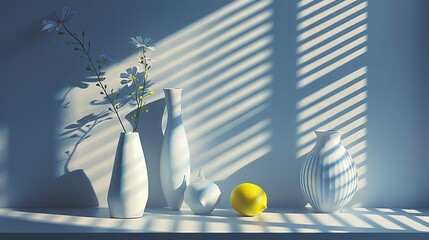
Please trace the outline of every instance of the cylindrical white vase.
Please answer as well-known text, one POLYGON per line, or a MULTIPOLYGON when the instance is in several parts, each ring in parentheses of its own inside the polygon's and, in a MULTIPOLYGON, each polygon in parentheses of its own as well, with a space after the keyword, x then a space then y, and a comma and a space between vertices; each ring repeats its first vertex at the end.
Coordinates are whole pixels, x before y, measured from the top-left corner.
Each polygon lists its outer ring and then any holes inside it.
POLYGON ((182 118, 181 101, 181 97, 182 89, 178 88, 166 88, 164 91, 168 116, 166 129, 165 130, 160 159, 160 172, 161 184, 164 195, 168 205, 171 210, 179 210, 183 204, 184 196, 184 192, 189 183, 190 175, 190 156, 188 143, 182 118))
POLYGON ((317 142, 313 149, 308 154, 303 164, 300 175, 300 182, 303 193, 316 212, 336 212, 340 210, 351 200, 357 189, 358 176, 356 167, 350 155, 341 142, 341 138, 342 132, 337 130, 316 130, 317 142))
POLYGON ((143 216, 148 199, 148 181, 147 170, 143 151, 139 135, 138 133, 121 133, 117 148, 108 194, 108 201, 109 211, 112 218, 135 218, 143 216))

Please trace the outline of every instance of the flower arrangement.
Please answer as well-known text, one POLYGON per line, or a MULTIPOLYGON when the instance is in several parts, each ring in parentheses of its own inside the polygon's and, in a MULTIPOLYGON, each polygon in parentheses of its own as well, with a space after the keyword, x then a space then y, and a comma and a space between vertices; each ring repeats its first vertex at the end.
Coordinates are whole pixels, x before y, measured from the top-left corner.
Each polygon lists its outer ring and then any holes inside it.
POLYGON ((137 53, 137 59, 139 64, 141 64, 143 71, 139 73, 139 68, 135 66, 131 68, 126 69, 126 73, 121 73, 120 76, 123 80, 121 82, 122 84, 133 85, 135 91, 130 93, 130 97, 134 99, 136 107, 135 111, 131 114, 131 119, 133 122, 133 132, 137 131, 140 115, 143 112, 148 112, 148 109, 145 108, 146 104, 143 99, 148 95, 151 95, 155 92, 149 91, 149 87, 154 83, 149 80, 149 75, 148 73, 151 67, 148 63, 154 61, 154 60, 146 56, 148 50, 154 50, 154 46, 152 45, 152 41, 149 37, 144 39, 140 36, 135 36, 137 37, 132 37, 130 43, 136 46, 138 50, 137 53))
MULTIPOLYGON (((103 54, 94 60, 91 53, 91 41, 86 40, 86 31, 78 33, 72 32, 66 24, 70 22, 72 18, 77 13, 68 7, 63 7, 62 11, 56 13, 55 20, 43 20, 42 25, 42 31, 46 31, 50 32, 54 30, 60 35, 69 37, 71 40, 66 42, 67 45, 73 46, 73 50, 80 52, 80 57, 87 62, 86 70, 95 75, 96 82, 96 86, 100 88, 100 94, 105 95, 111 106, 107 109, 115 114, 120 124, 123 131, 127 132, 125 127, 119 114, 119 109, 121 106, 118 101, 121 95, 112 88, 108 91, 108 87, 105 82, 106 78, 103 69, 112 62, 111 58, 103 54), (64 31, 59 30, 64 27, 64 31)), ((148 112, 144 98, 155 93, 149 89, 153 82, 149 80, 149 71, 151 67, 149 63, 155 61, 147 56, 147 50, 155 50, 151 39, 147 38, 143 39, 141 36, 131 37, 130 43, 136 46, 137 50, 137 60, 143 69, 141 72, 137 66, 127 68, 125 73, 120 73, 121 83, 128 86, 132 89, 128 97, 131 97, 134 102, 135 109, 131 115, 133 126, 132 132, 136 132, 138 126, 141 113, 148 112)))

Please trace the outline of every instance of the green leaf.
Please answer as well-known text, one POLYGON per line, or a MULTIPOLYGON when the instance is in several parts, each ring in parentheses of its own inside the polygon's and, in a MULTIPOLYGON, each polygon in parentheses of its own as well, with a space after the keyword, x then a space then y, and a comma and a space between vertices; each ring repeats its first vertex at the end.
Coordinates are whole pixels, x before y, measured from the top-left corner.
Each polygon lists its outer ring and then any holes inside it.
POLYGON ((116 95, 116 99, 118 99, 120 95, 118 92, 116 95))
POLYGON ((95 85, 99 87, 101 85, 99 83, 95 83, 97 84, 95 85))
POLYGON ((101 92, 99 93, 102 95, 105 93, 101 92))
POLYGON ((85 36, 85 33, 87 32, 83 31, 82 34, 82 36, 85 36))
POLYGON ((73 50, 80 50, 81 52, 81 49, 77 47, 74 47, 73 50))
POLYGON ((64 35, 66 33, 61 31, 60 31, 59 30, 58 35, 64 35))

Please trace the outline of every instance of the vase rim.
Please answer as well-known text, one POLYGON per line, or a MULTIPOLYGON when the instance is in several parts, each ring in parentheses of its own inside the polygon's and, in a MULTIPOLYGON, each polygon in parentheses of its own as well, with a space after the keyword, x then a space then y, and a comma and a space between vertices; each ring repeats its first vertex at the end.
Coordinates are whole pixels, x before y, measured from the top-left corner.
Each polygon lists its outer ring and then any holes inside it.
POLYGON ((331 129, 320 129, 313 131, 316 133, 332 133, 330 134, 337 133, 343 133, 343 130, 331 129))
POLYGON ((184 90, 181 88, 163 88, 163 90, 169 90, 167 91, 178 90, 184 90))
POLYGON ((139 132, 121 132, 121 135, 130 135, 139 134, 139 132))

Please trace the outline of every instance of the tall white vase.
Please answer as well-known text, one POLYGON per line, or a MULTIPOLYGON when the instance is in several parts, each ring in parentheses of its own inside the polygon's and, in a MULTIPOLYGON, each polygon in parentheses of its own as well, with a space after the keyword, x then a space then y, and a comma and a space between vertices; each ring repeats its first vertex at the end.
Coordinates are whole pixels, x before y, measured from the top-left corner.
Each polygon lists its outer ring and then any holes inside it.
POLYGON ((148 200, 148 181, 147 170, 143 151, 139 135, 138 133, 121 133, 116 152, 108 194, 108 204, 111 218, 135 218, 142 217, 148 200))
POLYGON ((171 210, 178 210, 181 208, 184 198, 184 192, 189 183, 190 175, 190 156, 188 143, 182 118, 181 101, 181 97, 182 89, 176 88, 166 88, 164 91, 168 116, 166 129, 165 130, 160 159, 160 172, 161 184, 164 195, 168 205, 171 210))
POLYGON ((313 149, 308 154, 306 159, 303 164, 300 175, 300 182, 303 193, 316 212, 336 212, 340 210, 351 200, 357 189, 358 176, 356 167, 350 155, 341 142, 341 136, 342 132, 337 130, 316 130, 317 142, 313 149))

